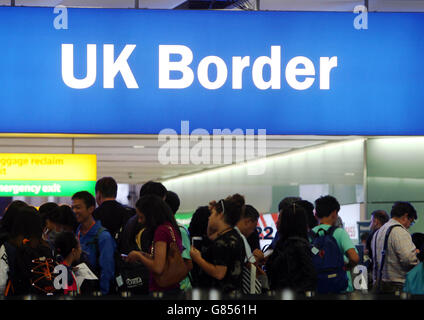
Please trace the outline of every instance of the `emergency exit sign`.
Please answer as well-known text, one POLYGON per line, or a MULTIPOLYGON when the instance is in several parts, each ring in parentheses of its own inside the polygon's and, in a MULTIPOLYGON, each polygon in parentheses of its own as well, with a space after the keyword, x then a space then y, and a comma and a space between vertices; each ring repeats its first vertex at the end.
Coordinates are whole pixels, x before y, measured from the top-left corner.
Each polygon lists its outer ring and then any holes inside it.
POLYGON ((80 154, 0 154, 0 196, 53 196, 62 197, 71 196, 76 192, 84 190, 94 194, 94 190, 97 176, 97 162, 96 155, 80 154))

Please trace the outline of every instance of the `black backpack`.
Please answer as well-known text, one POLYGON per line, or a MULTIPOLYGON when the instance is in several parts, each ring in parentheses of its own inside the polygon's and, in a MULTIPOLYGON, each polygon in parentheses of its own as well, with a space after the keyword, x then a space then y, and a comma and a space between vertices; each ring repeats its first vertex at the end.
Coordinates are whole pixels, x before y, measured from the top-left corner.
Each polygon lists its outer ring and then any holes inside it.
MULTIPOLYGON (((117 292, 122 293, 124 292, 129 293, 132 295, 147 295, 149 292, 149 271, 145 265, 139 262, 131 263, 125 261, 119 254, 115 259, 115 272, 116 288, 117 292)), ((151 242, 150 243, 149 234, 145 233, 145 229, 142 228, 140 237, 143 251, 147 252, 151 242)))
POLYGON ((54 280, 55 276, 54 269, 58 264, 53 255, 50 249, 47 245, 40 244, 33 248, 28 242, 19 247, 14 246, 8 242, 4 243, 9 266, 8 280, 4 294, 6 296, 31 294, 42 295, 52 295, 60 292, 54 288, 54 280))
MULTIPOLYGON (((114 294, 126 292, 135 295, 141 295, 148 294, 149 286, 149 270, 141 263, 131 263, 125 262, 118 250, 118 246, 117 245, 114 255, 115 271, 114 282, 111 283, 109 293, 114 294)), ((91 294, 94 292, 99 291, 99 280, 90 280, 83 283, 84 287, 81 288, 83 294, 91 294)), ((99 257, 100 253, 98 245, 100 234, 107 229, 103 227, 100 227, 92 241, 86 244, 95 248, 97 265, 99 267, 99 257)), ((100 280, 99 268, 93 271, 98 277, 100 280)))

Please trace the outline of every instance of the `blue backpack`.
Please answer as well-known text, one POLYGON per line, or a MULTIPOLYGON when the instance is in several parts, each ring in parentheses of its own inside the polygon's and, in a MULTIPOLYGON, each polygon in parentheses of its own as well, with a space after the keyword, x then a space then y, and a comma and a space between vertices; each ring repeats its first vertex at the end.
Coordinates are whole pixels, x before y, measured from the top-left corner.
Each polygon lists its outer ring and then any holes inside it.
POLYGON ((313 254, 312 261, 314 265, 318 276, 317 293, 325 294, 330 293, 336 294, 344 292, 348 286, 348 279, 346 271, 344 267, 344 262, 343 255, 340 250, 336 240, 333 235, 333 234, 337 227, 332 226, 326 231, 325 229, 321 228, 312 234, 312 252, 313 254))
POLYGON ((424 267, 423 262, 421 262, 411 270, 407 273, 403 291, 409 293, 413 295, 424 295, 424 267))

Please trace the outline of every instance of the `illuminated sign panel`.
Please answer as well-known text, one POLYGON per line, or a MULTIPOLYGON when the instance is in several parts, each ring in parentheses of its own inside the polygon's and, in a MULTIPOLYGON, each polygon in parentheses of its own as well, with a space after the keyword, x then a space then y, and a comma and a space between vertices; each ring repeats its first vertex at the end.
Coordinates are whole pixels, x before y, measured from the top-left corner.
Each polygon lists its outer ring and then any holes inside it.
POLYGON ((72 196, 75 192, 84 190, 94 194, 94 189, 96 181, 97 169, 97 164, 96 155, 78 154, 0 154, 0 196, 72 196))
POLYGON ((167 128, 179 132, 181 121, 189 121, 192 128, 204 128, 210 133, 215 129, 266 129, 267 134, 362 135, 423 135, 424 102, 424 86, 420 76, 424 73, 422 31, 424 27, 424 13, 368 13, 369 29, 356 29, 353 23, 358 14, 346 12, 290 12, 96 9, 67 8, 68 29, 55 28, 54 20, 58 17, 53 8, 36 8, 0 7, 0 38, 4 49, 0 54, 0 101, 2 108, 1 133, 42 133, 157 134, 167 128))

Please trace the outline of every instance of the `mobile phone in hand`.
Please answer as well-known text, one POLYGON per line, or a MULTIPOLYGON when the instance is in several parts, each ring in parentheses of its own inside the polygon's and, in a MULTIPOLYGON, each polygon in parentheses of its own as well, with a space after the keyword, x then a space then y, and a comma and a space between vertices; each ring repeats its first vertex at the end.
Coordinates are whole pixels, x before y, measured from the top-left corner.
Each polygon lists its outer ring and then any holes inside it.
POLYGON ((192 237, 192 246, 197 249, 200 249, 201 247, 202 237, 198 236, 194 236, 196 237, 192 237))

